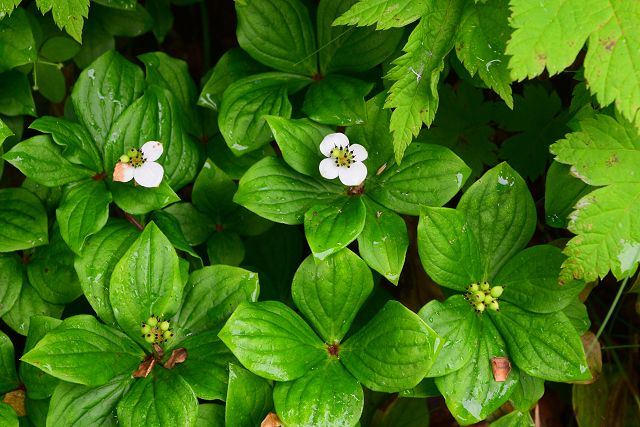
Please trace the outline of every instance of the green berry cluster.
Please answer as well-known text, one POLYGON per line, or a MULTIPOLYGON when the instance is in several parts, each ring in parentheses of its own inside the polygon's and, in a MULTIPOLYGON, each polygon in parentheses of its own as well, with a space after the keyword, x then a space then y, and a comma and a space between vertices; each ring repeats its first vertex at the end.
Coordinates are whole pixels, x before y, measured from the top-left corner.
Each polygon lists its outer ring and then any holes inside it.
POLYGON ((485 311, 487 308, 495 311, 499 311, 499 304, 498 299, 502 294, 505 289, 501 286, 493 286, 492 288, 488 282, 485 281, 479 284, 475 282, 469 286, 465 295, 465 299, 469 301, 476 311, 480 313, 485 311))
POLYGON ((120 156, 119 161, 122 163, 129 163, 133 166, 136 167, 140 166, 144 163, 144 159, 141 150, 134 148, 130 148, 127 153, 120 156))
POLYGON ((145 341, 151 344, 160 344, 175 336, 171 329, 170 322, 166 320, 163 320, 157 316, 153 315, 148 318, 146 322, 142 322, 141 327, 142 336, 145 338, 145 341))

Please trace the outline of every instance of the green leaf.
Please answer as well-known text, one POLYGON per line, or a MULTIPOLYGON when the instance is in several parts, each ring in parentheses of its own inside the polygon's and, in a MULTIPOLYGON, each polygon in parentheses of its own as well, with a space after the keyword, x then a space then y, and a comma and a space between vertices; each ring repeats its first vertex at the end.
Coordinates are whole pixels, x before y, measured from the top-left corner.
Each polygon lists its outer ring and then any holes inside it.
POLYGON ((198 427, 225 427, 225 406, 218 404, 210 403, 208 404, 200 404, 198 410, 198 417, 195 426, 198 427))
POLYGON ((174 17, 172 13, 170 0, 157 0, 157 1, 145 3, 145 6, 154 23, 152 30, 158 43, 163 43, 167 35, 173 27, 174 17))
POLYGON ((163 180, 158 188, 147 188, 136 186, 132 183, 111 183, 110 188, 115 204, 124 211, 133 215, 143 215, 155 210, 161 209, 170 204, 181 200, 170 186, 167 180, 163 180))
POLYGON ((36 45, 29 20, 29 16, 25 9, 21 8, 17 9, 7 17, 4 16, 4 8, 0 6, 0 38, 0 73, 18 66, 35 62, 37 56, 36 45))
POLYGON ((490 424, 491 427, 536 427, 528 411, 523 413, 516 410, 502 417, 495 421, 490 424))
POLYGON ((226 410, 225 423, 227 427, 241 427, 259 425, 273 406, 272 388, 269 382, 253 374, 240 366, 235 365, 231 363, 229 366, 229 385, 226 397, 226 410))
POLYGON ((103 385, 117 375, 123 373, 131 374, 144 357, 144 352, 122 332, 99 323, 94 317, 86 315, 78 315, 66 319, 37 343, 35 347, 21 357, 21 360, 37 367, 47 373, 65 381, 92 386, 103 385))
POLYGON ((290 119, 274 116, 268 116, 264 118, 268 123, 275 139, 282 153, 283 158, 288 165, 292 167, 295 171, 316 178, 320 177, 319 170, 319 163, 324 158, 319 149, 320 143, 326 136, 334 131, 330 128, 316 123, 308 119, 290 119))
POLYGON ((586 305, 582 303, 578 298, 569 305, 563 309, 563 313, 566 315, 580 336, 581 336, 589 330, 591 323, 587 310, 586 305))
POLYGON ((18 298, 22 287, 23 279, 23 269, 20 258, 15 253, 10 253, 8 254, 0 254, 0 317, 4 316, 12 307, 18 298))
POLYGON ((135 0, 91 0, 95 3, 103 5, 112 8, 126 10, 130 10, 135 8, 137 1, 135 0))
POLYGON ((0 252, 8 252, 40 246, 48 243, 48 224, 46 212, 39 199, 25 188, 5 188, 0 190, 0 252))
POLYGON ((241 303, 231 316, 218 335, 244 366, 252 372, 265 378, 280 381, 290 381, 305 375, 312 368, 318 365, 329 356, 322 342, 312 330, 293 310, 278 301, 267 301, 256 303, 241 303))
POLYGON ((90 19, 84 28, 83 33, 83 42, 80 50, 73 59, 76 64, 81 68, 86 68, 95 60, 108 51, 115 49, 115 38, 105 30, 102 24, 96 19, 90 19))
MULTIPOLYGON (((108 51, 93 62, 82 72, 74 85, 71 97, 75 112, 80 123, 84 125, 97 145, 102 149, 106 143, 109 132, 114 122, 133 101, 139 97, 144 87, 144 80, 142 70, 114 51, 108 51)), ((109 171, 113 164, 105 162, 105 166, 109 171)))
POLYGON ((418 224, 418 251, 424 269, 434 281, 442 286, 464 292, 470 284, 481 281, 483 272, 478 241, 470 227, 468 221, 462 212, 448 208, 433 208, 425 207, 418 224))
POLYGON ((377 24, 376 28, 380 30, 395 27, 404 27, 418 19, 422 16, 427 14, 430 9, 428 3, 416 2, 405 2, 401 0, 360 0, 345 13, 333 22, 334 25, 351 25, 366 26, 377 24))
POLYGON ((193 272, 190 276, 186 286, 186 291, 183 304, 177 316, 177 323, 186 336, 221 327, 238 305, 243 301, 256 302, 259 292, 258 274, 241 268, 223 265, 216 265, 202 268, 193 272))
POLYGON ((2 319, 8 326, 21 335, 27 335, 27 331, 29 330, 30 320, 33 316, 40 315, 45 315, 58 318, 61 316, 64 306, 52 304, 45 301, 40 297, 34 288, 30 285, 28 281, 23 279, 23 283, 18 298, 9 311, 5 313, 2 319))
POLYGON ((357 313, 370 294, 373 288, 373 279, 370 271, 365 263, 356 255, 348 249, 344 249, 319 262, 312 256, 307 257, 297 270, 292 282, 291 291, 293 299, 298 309, 310 322, 323 340, 330 344, 341 341, 348 331, 357 313))
POLYGON ((53 62, 64 62, 73 58, 81 49, 81 44, 68 37, 63 35, 49 37, 42 45, 40 48, 39 53, 43 58, 53 62))
POLYGON ((363 260, 373 269, 381 274, 392 283, 397 285, 403 268, 409 243, 406 224, 400 216, 367 198, 363 198, 366 211, 366 216, 364 226, 357 239, 359 253, 363 260))
POLYGON ((562 283, 558 280, 561 264, 566 258, 557 247, 549 245, 539 245, 528 248, 517 254, 502 267, 494 279, 494 283, 504 287, 504 292, 500 299, 511 302, 528 311, 539 313, 549 313, 562 310, 576 299, 585 286, 585 282, 573 280, 567 283, 562 283))
POLYGON ((207 257, 208 255, 210 265, 221 264, 233 266, 239 266, 242 262, 245 256, 245 248, 241 238, 236 232, 223 231, 212 234, 206 242, 207 248, 207 257))
POLYGON ((323 179, 315 179, 298 173, 288 168, 282 160, 268 156, 254 164, 243 176, 240 181, 238 190, 233 200, 253 212, 272 221, 288 224, 299 224, 303 222, 304 214, 313 206, 320 203, 331 204, 340 197, 344 187, 323 179))
POLYGON ((396 161, 400 162, 413 137, 417 136, 423 122, 428 125, 432 124, 438 105, 438 84, 440 72, 444 69, 444 59, 454 46, 455 38, 466 2, 459 0, 436 0, 425 7, 424 16, 412 32, 403 50, 404 54, 395 60, 388 76, 393 82, 384 108, 394 108, 391 118, 390 129, 394 136, 393 142, 396 161))
POLYGON ((178 311, 182 300, 183 284, 179 268, 177 255, 170 242, 162 233, 154 223, 149 223, 114 268, 110 281, 110 289, 109 296, 116 320, 120 326, 129 336, 134 337, 147 348, 149 346, 140 335, 140 324, 154 314, 165 318, 169 318, 178 311))
POLYGON ((533 377, 520 370, 519 381, 510 397, 511 402, 515 408, 521 411, 530 411, 542 397, 545 391, 544 384, 544 380, 539 378, 533 377))
POLYGON ((15 389, 20 385, 16 370, 14 354, 14 347, 11 340, 4 332, 0 331, 0 393, 4 394, 5 393, 15 389))
POLYGON ((109 215, 109 205, 112 200, 112 195, 107 189, 104 181, 92 180, 86 180, 69 185, 64 189, 62 198, 56 213, 56 217, 60 226, 60 232, 65 241, 74 252, 78 254, 82 251, 86 238, 102 229, 106 223, 109 215))
POLYGON ((76 256, 74 266, 80 280, 81 286, 85 296, 98 316, 106 323, 112 326, 117 325, 109 298, 109 286, 111 275, 116 264, 135 240, 139 233, 130 223, 117 219, 110 219, 102 229, 86 240, 82 253, 76 256))
POLYGON ((313 206, 305 213, 304 226, 306 236, 314 256, 319 260, 323 260, 328 256, 344 248, 358 237, 364 227, 366 214, 364 203, 360 197, 340 197, 328 205, 323 204, 313 206))
POLYGON ((361 384, 374 391, 393 392, 414 387, 423 379, 433 363, 442 345, 441 338, 414 313, 400 303, 392 300, 386 303, 383 309, 361 329, 345 341, 340 350, 340 358, 348 370, 361 384))
POLYGON ((14 147, 4 155, 4 159, 19 169, 22 173, 38 183, 49 187, 53 187, 85 179, 94 175, 94 172, 84 167, 70 162, 62 156, 62 149, 53 143, 52 139, 47 135, 39 135, 23 141, 14 147))
POLYGON ((0 74, 0 93, 4 94, 0 100, 0 113, 9 116, 29 115, 33 117, 37 115, 29 81, 26 75, 16 70, 11 70, 0 74))
POLYGON ((89 0, 36 0, 37 7, 43 15, 48 12, 52 11, 53 20, 60 29, 65 31, 81 44, 82 41, 82 30, 84 22, 83 18, 87 18, 89 10, 89 0))
POLYGON ((7 15, 11 15, 11 14, 16 7, 20 4, 21 0, 0 0, 0 13, 4 17, 7 15))
POLYGON ((192 193, 192 197, 193 205, 200 211, 208 215, 214 221, 218 223, 222 222, 224 218, 239 207, 232 200, 234 195, 237 190, 237 184, 224 172, 214 164, 211 160, 207 159, 203 166, 194 183, 192 193))
POLYGON ((187 241, 192 246, 196 246, 205 242, 215 230, 215 225, 208 216, 202 213, 194 206, 190 203, 184 202, 178 202, 170 205, 163 210, 176 218, 187 241))
POLYGON ((397 398, 390 405, 379 408, 375 412, 371 423, 372 427, 392 427, 396 426, 407 427, 421 427, 425 426, 425 421, 430 418, 429 409, 424 399, 397 398))
POLYGON ((97 387, 89 387, 84 385, 62 382, 57 386, 51 399, 50 410, 47 416, 47 422, 53 425, 115 425, 117 421, 114 414, 116 406, 121 399, 125 396, 135 379, 127 373, 113 378, 104 384, 97 387))
POLYGON ((433 299, 417 313, 436 333, 444 339, 444 343, 438 356, 428 372, 427 377, 440 377, 461 369, 470 362, 474 353, 468 350, 478 348, 481 332, 480 317, 469 304, 462 295, 455 295, 442 302, 433 299))
POLYGON ((36 249, 26 266, 29 282, 44 300, 56 304, 68 304, 83 294, 78 277, 73 269, 74 254, 64 242, 57 226, 53 227, 49 244, 36 249))
POLYGON ((484 83, 498 94, 510 108, 513 108, 513 101, 510 88, 511 78, 508 63, 509 59, 505 53, 507 42, 512 33, 509 24, 509 0, 497 0, 481 4, 477 2, 468 5, 464 11, 456 38, 456 52, 458 57, 472 77, 477 73, 484 83))
POLYGON ((187 254, 191 257, 190 261, 196 262, 199 267, 202 267, 202 260, 198 254, 190 245, 186 240, 183 234, 178 221, 175 217, 168 213, 163 211, 154 211, 151 216, 151 220, 155 223, 171 242, 174 248, 187 254))
POLYGON ((364 404, 364 396, 362 388, 358 382, 342 365, 339 360, 328 360, 302 377, 293 381, 276 383, 273 394, 276 411, 283 423, 288 426, 303 426, 320 425, 329 427, 348 426, 356 425, 362 412, 364 404))
MULTIPOLYGON (((271 132, 263 116, 268 115, 291 117, 292 107, 286 95, 301 89, 312 81, 308 78, 298 75, 273 72, 249 76, 236 81, 225 90, 224 97, 220 106, 218 121, 219 128, 228 146, 234 154, 241 155, 258 149, 272 140, 271 132)), ((262 0, 266 3, 272 0, 262 0)))
POLYGON ((130 10, 116 9, 94 5, 92 18, 100 21, 105 30, 113 36, 132 37, 136 37, 148 32, 152 29, 154 23, 152 17, 142 5, 138 3, 134 8, 130 10))
POLYGON ((547 314, 538 314, 527 312, 512 304, 502 300, 500 311, 490 313, 492 319, 508 346, 510 356, 520 369, 532 376, 558 382, 586 380, 591 378, 582 344, 576 331, 566 316, 561 311, 547 314))
POLYGON ((547 225, 557 228, 566 228, 568 225, 568 218, 579 199, 580 199, 590 192, 593 188, 571 175, 569 166, 553 161, 547 172, 545 183, 545 219, 547 225))
POLYGON ((31 192, 38 197, 43 204, 47 213, 51 213, 59 205, 59 201, 62 195, 62 191, 61 187, 49 187, 39 184, 26 177, 21 186, 31 192))
POLYGON ((419 215, 422 206, 441 206, 449 201, 460 189, 470 174, 470 170, 463 161, 447 148, 438 145, 426 144, 415 144, 408 149, 401 165, 391 165, 379 175, 369 180, 370 184, 366 192, 372 199, 386 207, 399 213, 411 215, 419 215))
POLYGON ((188 354, 187 361, 175 366, 174 371, 186 381, 198 398, 209 400, 219 399, 224 400, 227 394, 228 372, 228 364, 237 361, 230 351, 217 336, 217 330, 209 331, 189 336, 178 344, 180 348, 185 348, 188 354))
POLYGON ((521 250, 529 241, 534 232, 536 221, 536 210, 533 200, 524 180, 506 163, 502 163, 488 171, 465 192, 456 208, 463 213, 466 218, 469 229, 476 237, 478 241, 484 280, 491 280, 499 270, 513 255, 521 250))
POLYGON ((34 90, 38 90, 42 96, 53 103, 61 103, 64 99, 66 92, 66 84, 64 75, 61 70, 56 64, 40 61, 36 61, 34 69, 34 81, 38 84, 34 86, 34 90))
POLYGON ((55 143, 63 147, 62 156, 72 163, 86 167, 97 173, 102 171, 102 163, 101 156, 94 142, 84 126, 59 117, 45 116, 34 121, 29 127, 44 133, 50 133, 55 143))
POLYGON ((318 38, 318 45, 322 47, 318 53, 321 74, 325 75, 330 72, 343 71, 362 72, 370 69, 381 63, 388 57, 394 53, 404 33, 401 29, 394 29, 387 31, 376 31, 373 27, 365 28, 356 28, 336 27, 332 26, 332 22, 352 5, 356 1, 331 0, 321 2, 318 7, 317 16, 318 38))
POLYGON ((14 134, 10 127, 8 127, 0 118, 0 147, 2 147, 2 145, 6 139, 14 134))
MULTIPOLYGON (((50 397, 54 391, 56 387, 61 381, 32 365, 25 363, 20 363, 19 371, 20 379, 24 384, 27 390, 27 397, 30 399, 46 399, 50 397)), ((58 319, 46 316, 36 315, 31 318, 24 350, 25 353, 32 349, 47 333, 60 325, 62 321, 58 319)))
POLYGON ((117 406, 117 416, 119 423, 125 426, 191 426, 195 425, 198 409, 198 402, 192 389, 184 379, 172 370, 157 368, 152 370, 151 374, 143 379, 138 379, 117 406))
POLYGON ((477 335, 479 341, 477 345, 466 350, 471 353, 471 360, 461 368, 447 375, 436 378, 436 385, 444 397, 448 408, 456 419, 461 425, 467 425, 483 420, 500 407, 509 397, 518 383, 518 371, 514 366, 504 382, 498 382, 493 379, 491 358, 507 356, 506 346, 495 327, 489 318, 484 315, 479 323, 480 328, 477 335))
POLYGON ((0 421, 7 427, 19 427, 19 419, 13 407, 6 403, 0 401, 0 421))
POLYGON ((238 18, 237 33, 238 42, 242 48, 254 58, 264 64, 281 71, 310 75, 314 75, 317 71, 314 33, 308 9, 299 0, 249 0, 235 2, 237 18, 238 18), (274 28, 288 29, 286 31, 273 31, 274 28))
POLYGON ((364 123, 367 119, 364 97, 372 90, 374 84, 353 78, 334 74, 330 74, 324 79, 312 84, 306 94, 302 108, 303 112, 308 115, 310 119, 328 125, 347 126, 364 123))

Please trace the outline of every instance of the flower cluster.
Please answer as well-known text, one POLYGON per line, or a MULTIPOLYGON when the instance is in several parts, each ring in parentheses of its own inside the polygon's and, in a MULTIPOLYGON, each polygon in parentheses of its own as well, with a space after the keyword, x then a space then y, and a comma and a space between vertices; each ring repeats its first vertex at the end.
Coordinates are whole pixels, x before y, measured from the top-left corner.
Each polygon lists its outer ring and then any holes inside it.
POLYGON ((145 341, 151 344, 160 344, 175 336, 171 329, 170 322, 166 320, 163 320, 157 316, 153 315, 147 319, 146 324, 144 321, 141 325, 141 331, 145 341))
POLYGON ((476 311, 481 313, 487 308, 495 311, 499 311, 499 304, 498 299, 502 294, 505 289, 501 286, 497 286, 491 287, 489 283, 485 281, 480 284, 474 283, 469 286, 465 295, 465 299, 469 301, 476 311))
POLYGON ((329 179, 335 179, 337 176, 344 185, 355 186, 360 185, 365 179, 367 175, 367 167, 361 162, 367 159, 368 155, 367 151, 362 145, 356 144, 350 144, 346 135, 342 133, 333 133, 326 136, 320 144, 320 152, 328 158, 322 160, 319 165, 319 170, 322 177, 329 179))
POLYGON ((148 141, 140 148, 131 148, 124 154, 120 158, 114 169, 113 180, 120 182, 127 182, 134 179, 136 183, 144 187, 158 187, 162 180, 164 173, 163 167, 155 161, 163 154, 163 145, 157 141, 148 141))

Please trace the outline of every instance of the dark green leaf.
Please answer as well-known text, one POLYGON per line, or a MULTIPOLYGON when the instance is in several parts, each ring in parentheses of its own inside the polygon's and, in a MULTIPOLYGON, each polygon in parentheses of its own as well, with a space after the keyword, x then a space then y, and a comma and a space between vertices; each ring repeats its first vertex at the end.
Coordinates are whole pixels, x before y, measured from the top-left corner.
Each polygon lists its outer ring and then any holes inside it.
POLYGON ((259 160, 268 156, 274 156, 275 153, 271 145, 266 145, 255 151, 237 157, 227 145, 222 135, 218 134, 212 138, 206 146, 207 154, 215 164, 234 180, 239 180, 250 167, 259 160))
POLYGON ((7 254, 0 254, 0 317, 4 316, 11 308, 19 297, 23 281, 23 269, 20 258, 15 253, 11 253, 7 254))
POLYGON ((557 228, 567 228, 569 221, 569 216, 580 199, 588 194, 593 188, 570 174, 570 167, 554 161, 548 169, 545 182, 545 218, 547 225, 557 228))
POLYGON ((415 387, 411 389, 401 391, 399 394, 399 397, 408 397, 414 398, 435 397, 441 395, 436 386, 434 378, 425 378, 415 387))
POLYGON ((302 377, 293 381, 276 383, 274 390, 273 397, 277 413, 284 424, 291 426, 309 426, 314 425, 331 427, 355 425, 359 419, 363 409, 364 399, 362 388, 358 382, 343 366, 339 360, 329 360, 315 368, 302 377))
POLYGON ((442 345, 441 338, 419 317, 397 301, 388 301, 382 310, 361 329, 347 340, 340 348, 340 358, 349 371, 366 387, 375 391, 393 392, 414 387, 424 378, 434 361, 442 345))
POLYGON ((317 263, 313 256, 307 257, 297 270, 293 280, 291 291, 294 302, 303 315, 308 319, 323 340, 330 344, 340 342, 346 334, 359 310, 373 289, 373 281, 371 273, 366 264, 356 255, 348 249, 344 249, 317 263))
POLYGON ((6 403, 0 401, 0 422, 7 427, 19 427, 19 419, 13 407, 6 403))
MULTIPOLYGON (((0 21, 0 73, 18 66, 25 64, 33 63, 36 59, 37 54, 36 49, 35 42, 29 20, 28 14, 24 8, 18 8, 7 17, 3 12, 0 21)), ((2 92, 4 97, 5 92, 2 92)))
POLYGON ((136 8, 137 0, 91 0, 94 2, 108 7, 117 9, 130 10, 136 8))
POLYGON ((14 346, 10 339, 4 332, 0 331, 0 394, 3 394, 17 388, 20 384, 17 375, 14 354, 14 346))
POLYGON ((117 375, 123 373, 129 374, 133 372, 144 356, 144 352, 122 332, 99 323, 94 317, 86 315, 79 315, 66 319, 37 343, 35 347, 22 356, 21 360, 32 365, 36 366, 45 372, 66 381, 91 386, 102 385, 117 375))
POLYGON ((316 73, 315 37, 308 10, 299 0, 248 0, 235 3, 238 21, 237 30, 237 36, 240 46, 254 58, 264 64, 281 71, 312 75, 316 73), (286 29, 286 31, 273 31, 274 28, 286 29))
POLYGON ((568 318, 580 336, 581 336, 590 329, 591 323, 587 310, 586 306, 579 299, 573 300, 573 302, 563 309, 563 312, 568 318))
POLYGON ((25 188, 5 188, 0 190, 0 252, 9 252, 17 250, 27 249, 48 244, 47 215, 39 199, 25 188))
POLYGON ((9 116, 27 115, 36 116, 35 104, 32 95, 30 83, 26 75, 16 70, 11 70, 0 74, 0 91, 3 95, 0 99, 0 113, 9 116))
POLYGON ((545 391, 544 384, 544 380, 539 378, 533 377, 520 370, 519 382, 514 389, 510 397, 510 399, 515 408, 521 411, 530 411, 542 397, 545 391))
POLYGON ((34 85, 34 90, 38 90, 45 98, 53 103, 59 103, 63 101, 66 93, 66 84, 64 75, 61 70, 56 64, 52 64, 47 62, 37 61, 34 68, 34 80, 37 85, 34 85))
POLYGON ((226 415, 225 419, 227 427, 241 427, 259 425, 266 415, 273 407, 272 387, 269 382, 253 374, 240 366, 231 363, 229 366, 229 385, 226 397, 226 415))
MULTIPOLYGON (((27 390, 27 397, 31 399, 45 399, 50 397, 56 387, 61 381, 34 366, 27 363, 21 363, 19 370, 20 379, 24 384, 27 390)), ((32 349, 47 333, 61 324, 62 320, 46 316, 36 315, 31 318, 24 350, 25 353, 32 349)))
POLYGON ((64 306, 49 303, 43 300, 25 278, 18 298, 9 311, 3 316, 2 320, 15 331, 22 335, 27 335, 31 317, 37 315, 45 315, 58 318, 61 316, 64 306))
POLYGON ((101 23, 94 19, 89 19, 85 25, 82 45, 80 51, 75 55, 74 60, 78 67, 82 68, 86 68, 96 59, 106 52, 115 48, 115 38, 105 30, 101 23))
POLYGON ((195 180, 192 192, 192 201, 194 206, 200 211, 208 216, 217 223, 222 223, 225 217, 239 207, 232 202, 233 196, 237 190, 237 184, 224 172, 214 164, 211 160, 207 159, 195 180))
POLYGON ((177 250, 182 251, 191 256, 196 263, 201 267, 202 265, 202 261, 200 257, 197 253, 186 240, 180 227, 178 220, 170 214, 164 211, 154 211, 151 216, 151 220, 155 222, 163 233, 165 234, 172 244, 177 250))
POLYGON ((254 373, 263 377, 279 381, 290 381, 303 376, 329 356, 322 342, 309 326, 290 308, 277 301, 267 301, 256 303, 241 303, 229 319, 218 335, 244 366, 254 373))
POLYGON ((101 22, 106 31, 114 36, 135 37, 143 34, 151 30, 153 26, 153 18, 141 4, 136 3, 135 8, 130 10, 118 9, 96 5, 92 9, 92 18, 101 22))
POLYGON ((399 398, 391 402, 389 406, 385 406, 377 410, 374 415, 371 425, 373 427, 428 427, 429 413, 428 405, 424 399, 408 398, 399 398))
POLYGON ((169 185, 166 179, 161 182, 160 187, 154 188, 145 188, 140 186, 136 186, 132 183, 112 183, 109 188, 112 194, 114 203, 127 213, 134 215, 142 215, 162 208, 172 203, 181 200, 169 185))
POLYGON ((225 406, 218 404, 209 403, 211 404, 200 404, 198 410, 198 417, 195 424, 196 427, 225 427, 225 406))
POLYGON ((152 29, 157 41, 160 43, 164 42, 166 35, 172 30, 174 19, 171 9, 170 0, 155 0, 157 1, 146 2, 145 6, 149 14, 152 18, 154 22, 152 29))
POLYGON ((210 265, 221 264, 233 266, 237 266, 241 264, 245 255, 245 248, 241 238, 237 233, 229 231, 223 231, 212 234, 206 242, 208 256, 210 265))
POLYGON ((40 199, 48 213, 52 212, 58 205, 62 195, 62 191, 61 187, 48 187, 38 183, 26 177, 21 186, 36 195, 40 199))
POLYGON ((61 35, 59 36, 54 36, 46 40, 42 45, 39 52, 42 57, 53 62, 62 62, 67 61, 74 57, 81 49, 81 44, 66 36, 61 35))
POLYGON ((200 245, 205 242, 208 237, 215 231, 215 226, 209 217, 201 212, 194 206, 190 203, 184 202, 175 203, 165 208, 164 211, 172 215, 179 223, 183 234, 188 243, 192 246, 200 245))
POLYGON ((313 83, 307 92, 302 109, 311 119, 324 124, 342 126, 361 124, 367 121, 366 110, 364 98, 373 88, 373 84, 345 76, 332 74, 320 81, 313 83))
MULTIPOLYGON (((38 400, 27 398, 25 401, 25 410, 27 414, 26 417, 29 421, 30 425, 37 426, 45 426, 50 404, 50 398, 38 400)), ((24 417, 21 421, 25 421, 24 417)))

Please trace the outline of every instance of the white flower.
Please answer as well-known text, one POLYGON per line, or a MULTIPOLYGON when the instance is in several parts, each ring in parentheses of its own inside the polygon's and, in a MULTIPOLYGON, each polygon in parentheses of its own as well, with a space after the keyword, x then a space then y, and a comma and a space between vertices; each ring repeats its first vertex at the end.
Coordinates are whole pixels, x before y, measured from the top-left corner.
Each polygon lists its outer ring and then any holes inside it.
POLYGON ((352 186, 356 186, 362 183, 367 175, 367 167, 361 162, 367 159, 368 155, 367 151, 362 145, 356 144, 350 145, 347 136, 342 133, 334 133, 326 136, 320 144, 320 150, 327 158, 322 160, 319 165, 319 170, 322 177, 329 179, 333 179, 339 177, 341 182, 345 185, 352 186))
POLYGON ((120 161, 116 164, 113 175, 113 180, 120 182, 127 182, 134 179, 137 184, 146 187, 158 187, 162 180, 164 172, 163 167, 159 164, 155 162, 163 153, 163 147, 161 143, 157 141, 147 141, 140 149, 132 148, 128 150, 126 154, 120 157, 120 161))

